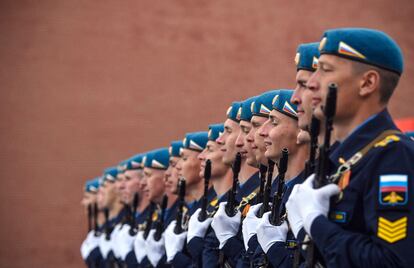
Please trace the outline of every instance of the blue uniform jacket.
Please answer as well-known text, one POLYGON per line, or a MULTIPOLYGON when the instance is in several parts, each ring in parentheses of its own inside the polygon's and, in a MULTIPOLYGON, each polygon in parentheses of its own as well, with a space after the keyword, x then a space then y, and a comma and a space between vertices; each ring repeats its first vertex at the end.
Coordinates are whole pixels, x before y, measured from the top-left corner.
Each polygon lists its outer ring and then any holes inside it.
MULTIPOLYGON (((392 135, 377 143, 351 170, 349 185, 343 191, 343 198, 338 202, 331 202, 329 217, 320 216, 315 219, 311 227, 311 234, 328 267, 414 267, 414 255, 412 249, 414 242, 414 212, 413 208, 414 174, 414 143, 404 134, 392 135)), ((377 137, 384 130, 397 130, 387 110, 384 110, 360 126, 333 151, 330 157, 333 166, 338 167, 340 158, 347 160, 358 151, 377 137)))

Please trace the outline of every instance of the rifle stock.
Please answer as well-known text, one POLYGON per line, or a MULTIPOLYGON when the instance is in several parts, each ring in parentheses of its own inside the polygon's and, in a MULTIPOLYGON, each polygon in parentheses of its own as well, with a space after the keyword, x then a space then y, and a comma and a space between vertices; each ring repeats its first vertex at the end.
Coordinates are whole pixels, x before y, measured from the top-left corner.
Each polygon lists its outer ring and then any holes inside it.
POLYGON ((237 187, 239 182, 238 179, 239 174, 241 167, 241 154, 238 152, 236 155, 236 157, 232 167, 233 173, 233 182, 231 191, 228 194, 228 198, 227 203, 225 207, 225 211, 226 213, 229 217, 233 217, 237 213, 236 208, 236 201, 237 187))
POLYGON ((278 187, 277 191, 274 195, 273 199, 271 212, 269 221, 273 225, 280 225, 282 222, 281 216, 284 214, 284 205, 281 209, 284 188, 285 186, 285 174, 287 170, 289 153, 287 148, 282 149, 282 156, 279 162, 278 171, 278 187))
POLYGON ((183 217, 185 202, 186 183, 186 181, 182 178, 181 178, 178 183, 179 191, 179 198, 178 196, 179 202, 178 209, 176 217, 176 225, 174 229, 174 233, 179 234, 183 232, 182 224, 183 222, 183 217))
POLYGON ((264 192, 265 188, 266 178, 267 166, 260 164, 259 169, 260 185, 259 192, 257 198, 256 204, 259 204, 263 202, 264 192))
POLYGON ((207 198, 209 187, 209 183, 211 175, 211 162, 208 158, 206 161, 204 173, 204 183, 205 181, 204 188, 204 193, 202 201, 201 211, 198 217, 198 219, 201 223, 202 222, 207 218, 207 208, 208 202, 207 198))

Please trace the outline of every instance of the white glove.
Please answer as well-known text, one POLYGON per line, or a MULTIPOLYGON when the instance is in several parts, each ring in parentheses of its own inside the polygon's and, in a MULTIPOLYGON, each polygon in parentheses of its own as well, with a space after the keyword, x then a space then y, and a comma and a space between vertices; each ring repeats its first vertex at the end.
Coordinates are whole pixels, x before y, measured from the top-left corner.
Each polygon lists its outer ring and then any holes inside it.
POLYGON ((144 236, 144 231, 139 231, 136 236, 136 237, 134 241, 134 250, 138 264, 139 262, 140 264, 145 257, 146 255, 145 241, 144 236))
POLYGON ((112 252, 113 250, 114 255, 116 258, 120 258, 117 245, 118 245, 118 236, 120 231, 122 227, 122 223, 121 225, 120 223, 116 225, 111 233, 111 242, 112 240, 111 247, 112 252))
POLYGON ((256 229, 261 219, 256 216, 262 205, 262 203, 258 204, 250 207, 245 219, 243 221, 242 226, 242 230, 244 245, 247 252, 248 249, 248 243, 252 236, 253 237, 256 233, 256 229))
POLYGON ((165 253, 164 233, 161 237, 159 241, 155 241, 154 236, 156 230, 154 229, 153 228, 150 232, 148 237, 145 243, 147 255, 150 262, 155 268, 165 253))
POLYGON ((111 239, 107 240, 106 239, 106 234, 104 233, 102 233, 99 238, 99 245, 100 251, 103 257, 103 259, 107 259, 108 255, 111 250, 111 243, 112 243, 111 239))
POLYGON ((198 217, 201 211, 201 208, 198 208, 189 219, 188 230, 187 243, 188 243, 195 237, 205 238, 204 237, 208 228, 213 220, 212 218, 207 218, 202 222, 198 221, 198 217))
POLYGON ((275 226, 269 223, 269 217, 271 212, 265 212, 260 222, 257 226, 257 237, 260 244, 264 252, 267 253, 270 248, 274 243, 279 242, 285 242, 287 237, 288 230, 288 226, 286 222, 284 222, 279 226, 275 226))
POLYGON ((295 196, 298 189, 297 187, 293 187, 292 191, 286 204, 286 208, 289 225, 296 239, 298 236, 299 231, 303 228, 303 222, 300 214, 299 213, 299 209, 297 206, 298 204, 292 200, 296 198, 295 196))
POLYGON ((97 237, 96 238, 95 233, 94 230, 90 231, 81 246, 81 254, 83 259, 86 260, 91 252, 92 251, 98 246, 99 246, 99 237, 97 237))
POLYGON ((219 249, 222 249, 227 241, 229 239, 237 234, 241 221, 241 214, 238 210, 235 216, 231 217, 227 216, 225 210, 225 206, 228 202, 223 202, 219 204, 219 208, 217 212, 213 218, 211 225, 215 232, 217 238, 220 242, 219 249))
POLYGON ((295 203, 304 224, 305 231, 310 235, 311 226, 315 218, 321 215, 327 216, 329 209, 330 201, 330 197, 339 193, 340 191, 339 187, 335 184, 329 184, 321 188, 317 189, 313 189, 313 183, 315 175, 313 174, 308 177, 304 183, 295 186, 296 189, 293 196, 291 195, 288 202, 295 203))
POLYGON ((183 250, 184 244, 186 240, 187 232, 183 232, 179 234, 174 233, 174 229, 176 225, 176 221, 174 219, 169 225, 165 231, 164 235, 165 241, 165 246, 167 258, 167 262, 168 262, 172 261, 177 253, 183 250))
POLYGON ((136 236, 130 236, 129 232, 131 228, 129 225, 124 225, 121 230, 119 230, 114 248, 116 248, 120 259, 124 261, 129 252, 133 251, 134 241, 136 236))

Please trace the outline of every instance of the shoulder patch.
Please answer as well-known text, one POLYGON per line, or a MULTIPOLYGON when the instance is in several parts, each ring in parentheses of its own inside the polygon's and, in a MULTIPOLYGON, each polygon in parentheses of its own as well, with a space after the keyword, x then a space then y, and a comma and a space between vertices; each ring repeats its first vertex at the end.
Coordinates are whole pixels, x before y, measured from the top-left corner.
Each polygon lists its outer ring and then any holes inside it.
POLYGON ((407 234, 407 217, 403 217, 394 221, 392 221, 388 220, 383 217, 379 217, 378 222, 378 231, 377 236, 382 239, 388 242, 389 243, 394 243, 402 239, 406 238, 407 234))
POLYGON ((400 141, 400 138, 396 135, 390 135, 386 137, 382 140, 378 142, 374 145, 375 148, 380 147, 384 147, 391 143, 400 141))
POLYGON ((387 206, 399 206, 406 205, 408 200, 408 176, 404 174, 391 174, 387 175, 381 175, 379 179, 379 204, 387 206))

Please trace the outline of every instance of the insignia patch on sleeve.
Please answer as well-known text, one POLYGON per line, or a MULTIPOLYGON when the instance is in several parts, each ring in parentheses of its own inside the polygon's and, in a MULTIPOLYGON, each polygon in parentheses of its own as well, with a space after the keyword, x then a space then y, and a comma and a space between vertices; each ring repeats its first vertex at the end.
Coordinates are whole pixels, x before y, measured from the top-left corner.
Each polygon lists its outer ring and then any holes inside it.
POLYGON ((346 212, 340 211, 333 211, 329 213, 329 217, 332 221, 340 223, 345 223, 347 219, 347 215, 346 212))
POLYGON ((406 205, 408 200, 408 195, 407 197, 408 189, 408 175, 394 174, 392 175, 381 175, 379 181, 379 204, 386 206, 399 206, 406 205))
POLYGON ((404 217, 397 220, 393 221, 388 220, 382 217, 379 217, 378 222, 378 231, 377 236, 382 239, 388 242, 389 243, 394 243, 400 240, 405 238, 407 234, 407 217, 404 217))

